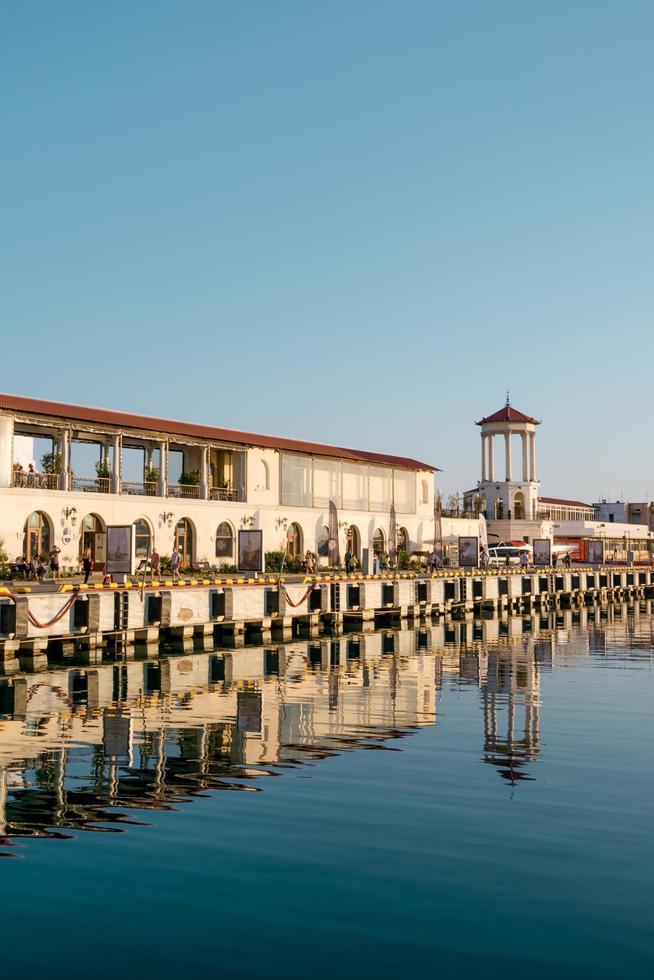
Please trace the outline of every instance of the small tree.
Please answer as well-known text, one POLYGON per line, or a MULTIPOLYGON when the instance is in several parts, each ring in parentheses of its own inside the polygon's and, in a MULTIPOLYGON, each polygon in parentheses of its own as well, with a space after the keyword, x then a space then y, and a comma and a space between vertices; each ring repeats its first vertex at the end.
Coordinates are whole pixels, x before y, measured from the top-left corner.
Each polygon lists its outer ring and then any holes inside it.
POLYGON ((52 452, 44 454, 41 459, 41 461, 44 473, 49 474, 60 474, 61 468, 62 457, 60 452, 53 450, 52 452))
POLYGON ((179 485, 199 485, 200 481, 200 475, 198 470, 187 473, 182 473, 179 478, 179 485))
POLYGON ((457 493, 452 493, 447 496, 446 502, 445 509, 451 513, 458 515, 459 511, 459 497, 457 493))
POLYGON ((107 459, 96 462, 95 466, 97 477, 107 479, 111 477, 111 470, 107 459))

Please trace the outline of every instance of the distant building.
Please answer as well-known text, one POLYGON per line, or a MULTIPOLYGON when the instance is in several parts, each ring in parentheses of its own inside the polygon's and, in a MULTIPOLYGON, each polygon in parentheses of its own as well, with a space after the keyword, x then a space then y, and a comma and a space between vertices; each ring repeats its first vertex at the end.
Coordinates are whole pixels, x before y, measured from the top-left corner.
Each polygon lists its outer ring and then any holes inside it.
POLYGON ((575 544, 578 559, 586 558, 586 540, 596 538, 604 540, 606 557, 625 561, 631 552, 635 560, 649 560, 654 544, 654 504, 594 504, 566 498, 541 496, 536 464, 536 429, 540 421, 514 408, 507 399, 506 406, 476 423, 481 429, 481 478, 476 488, 464 493, 464 509, 472 513, 483 513, 487 519, 489 541, 521 541, 532 543, 534 539, 547 538, 556 544, 575 544), (496 458, 496 440, 502 444, 503 466, 496 458))

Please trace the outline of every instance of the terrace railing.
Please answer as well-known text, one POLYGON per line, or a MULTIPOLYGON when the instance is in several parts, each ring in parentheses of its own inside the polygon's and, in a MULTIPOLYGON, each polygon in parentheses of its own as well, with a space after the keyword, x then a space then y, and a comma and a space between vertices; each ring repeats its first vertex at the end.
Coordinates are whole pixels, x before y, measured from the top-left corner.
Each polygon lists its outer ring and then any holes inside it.
POLYGON ((122 492, 129 495, 150 496, 157 496, 158 486, 157 482, 143 481, 132 481, 122 480, 122 492))
POLYGON ((210 490, 210 500, 236 501, 240 501, 241 495, 238 488, 228 487, 212 487, 210 490))
POLYGON ((189 499, 199 499, 200 493, 200 487, 196 484, 180 484, 170 483, 168 486, 168 497, 175 497, 189 499))
POLYGON ((22 488, 56 490, 60 489, 60 474, 54 473, 40 473, 36 472, 32 473, 20 470, 14 470, 12 482, 13 487, 22 488))
POLYGON ((71 490, 78 491, 102 493, 111 493, 111 478, 107 477, 93 477, 77 476, 73 475, 71 481, 71 490))

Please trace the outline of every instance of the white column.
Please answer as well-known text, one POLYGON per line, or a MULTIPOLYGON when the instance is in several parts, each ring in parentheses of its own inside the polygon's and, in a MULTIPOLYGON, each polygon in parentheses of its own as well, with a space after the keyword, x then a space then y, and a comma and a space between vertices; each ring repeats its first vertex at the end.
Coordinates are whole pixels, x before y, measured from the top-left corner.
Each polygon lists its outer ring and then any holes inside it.
POLYGON ((487 460, 488 440, 486 434, 482 433, 481 436, 482 468, 482 481, 486 482, 488 477, 487 468, 487 460))
POLYGON ((208 482, 207 478, 208 470, 208 463, 207 459, 208 451, 208 447, 201 447, 200 451, 201 455, 200 482, 200 495, 201 499, 208 499, 208 482))
POLYGON ((495 466, 494 443, 494 433, 488 433, 488 447, 489 469, 489 480, 494 483, 495 477, 495 466))
POLYGON ((61 437, 61 448, 60 489, 67 491, 70 489, 70 455, 71 435, 69 430, 64 430, 61 437))
POLYGON ((120 434, 115 434, 113 441, 113 459, 112 482, 112 492, 118 495, 121 491, 122 449, 122 439, 120 434))
POLYGON ((530 447, 528 441, 528 433, 522 431, 521 436, 522 469, 522 478, 523 482, 527 482, 529 479, 529 473, 530 469, 529 462, 529 451, 530 447))
POLYGON ((536 451, 535 432, 530 433, 530 478, 533 482, 537 481, 536 464, 536 451))
POLYGON ((511 438, 511 433, 509 431, 505 433, 505 479, 510 482, 512 481, 512 461, 511 438))
POLYGON ((164 440, 159 443, 160 461, 160 469, 158 493, 160 497, 165 497, 167 492, 167 471, 168 467, 167 448, 167 444, 164 440))

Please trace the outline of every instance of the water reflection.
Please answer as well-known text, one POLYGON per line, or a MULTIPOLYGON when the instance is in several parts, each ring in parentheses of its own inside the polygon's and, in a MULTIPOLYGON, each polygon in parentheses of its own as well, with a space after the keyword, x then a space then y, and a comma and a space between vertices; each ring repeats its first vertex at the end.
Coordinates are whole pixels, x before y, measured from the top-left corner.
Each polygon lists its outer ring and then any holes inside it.
POLYGON ((282 645, 201 652, 166 650, 149 659, 110 660, 93 667, 75 666, 1 681, 0 688, 0 841, 5 856, 13 853, 15 838, 72 836, 79 831, 116 832, 145 819, 144 811, 177 807, 208 791, 262 791, 266 779, 347 750, 401 750, 401 739, 437 722, 439 701, 456 691, 474 693, 479 700, 480 758, 511 784, 534 779, 541 747, 543 676, 560 667, 572 668, 590 656, 608 662, 616 651, 651 658, 653 628, 650 603, 601 609, 597 607, 543 616, 433 625, 299 641, 282 645))

